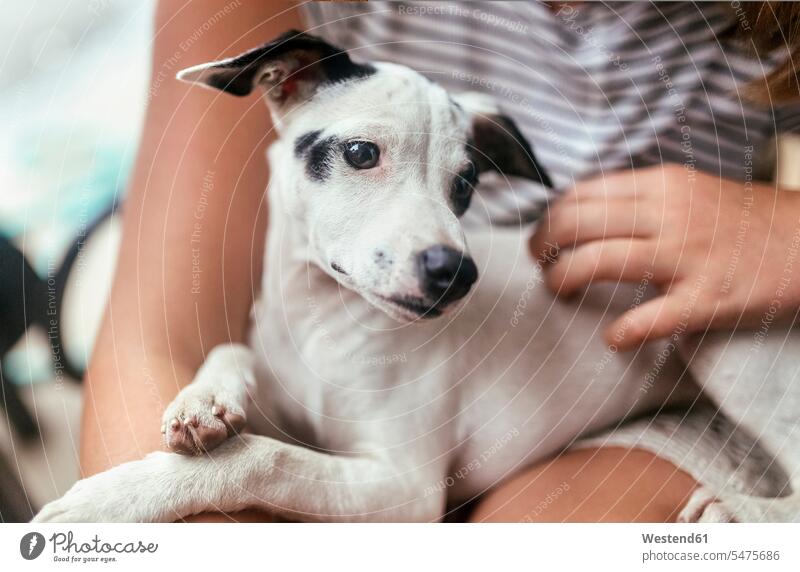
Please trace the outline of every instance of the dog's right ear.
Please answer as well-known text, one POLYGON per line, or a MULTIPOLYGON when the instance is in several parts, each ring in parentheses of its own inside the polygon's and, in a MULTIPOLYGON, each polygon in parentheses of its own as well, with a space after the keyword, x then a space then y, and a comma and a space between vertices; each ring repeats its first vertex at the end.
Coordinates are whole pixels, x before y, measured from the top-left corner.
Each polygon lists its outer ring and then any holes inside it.
POLYGON ((248 96, 256 86, 260 86, 266 91, 266 98, 271 110, 280 117, 284 115, 296 105, 311 98, 320 85, 366 77, 375 72, 371 65, 354 63, 345 51, 340 50, 318 37, 294 30, 290 30, 272 41, 233 58, 198 65, 180 71, 176 76, 180 80, 198 84, 238 96, 248 96))

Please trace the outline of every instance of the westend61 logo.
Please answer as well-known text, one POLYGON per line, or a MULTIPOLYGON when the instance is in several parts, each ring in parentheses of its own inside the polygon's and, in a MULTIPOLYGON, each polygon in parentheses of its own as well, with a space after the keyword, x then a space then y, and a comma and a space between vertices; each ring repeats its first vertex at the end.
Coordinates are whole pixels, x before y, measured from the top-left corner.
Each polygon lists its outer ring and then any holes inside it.
POLYGON ((43 552, 45 545, 45 539, 43 535, 37 532, 29 532, 23 536, 20 542, 20 552, 23 558, 27 560, 34 560, 43 552))
POLYGON ((65 533, 55 533, 46 541, 44 536, 37 532, 29 532, 22 537, 20 543, 20 552, 22 557, 27 560, 33 560, 40 556, 48 542, 52 548, 53 560, 57 562, 84 563, 95 562, 108 563, 117 561, 116 555, 125 554, 151 554, 157 552, 159 544, 155 543, 145 543, 140 540, 136 541, 108 542, 101 540, 97 534, 87 541, 76 541, 72 530, 65 533))

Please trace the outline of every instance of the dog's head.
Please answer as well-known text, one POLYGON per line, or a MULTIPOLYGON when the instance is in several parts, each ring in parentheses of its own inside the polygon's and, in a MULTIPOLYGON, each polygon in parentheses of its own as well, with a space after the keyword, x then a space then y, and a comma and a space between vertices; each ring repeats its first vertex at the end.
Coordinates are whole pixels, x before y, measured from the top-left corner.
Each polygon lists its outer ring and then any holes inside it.
POLYGON ((234 58, 187 68, 178 74, 179 79, 200 84, 238 96, 248 95, 257 87, 262 88, 280 138, 270 151, 273 181, 288 212, 298 217, 307 229, 310 259, 345 287, 352 288, 389 315, 402 320, 439 316, 467 294, 479 274, 469 254, 458 218, 466 211, 480 173, 494 169, 503 175, 526 177, 550 186, 550 182, 514 123, 500 113, 491 98, 478 94, 450 95, 440 86, 407 67, 388 63, 356 63, 346 53, 311 35, 291 31, 273 41, 234 58))

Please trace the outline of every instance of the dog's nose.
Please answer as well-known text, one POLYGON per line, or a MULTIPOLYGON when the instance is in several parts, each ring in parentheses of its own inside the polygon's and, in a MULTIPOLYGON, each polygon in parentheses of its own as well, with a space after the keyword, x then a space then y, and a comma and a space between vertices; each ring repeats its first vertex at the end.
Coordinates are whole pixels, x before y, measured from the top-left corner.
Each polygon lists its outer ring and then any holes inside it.
POLYGON ((478 277, 476 265, 471 258, 452 248, 442 245, 437 245, 420 252, 417 257, 420 285, 423 292, 426 296, 434 301, 437 306, 443 306, 464 297, 478 277))

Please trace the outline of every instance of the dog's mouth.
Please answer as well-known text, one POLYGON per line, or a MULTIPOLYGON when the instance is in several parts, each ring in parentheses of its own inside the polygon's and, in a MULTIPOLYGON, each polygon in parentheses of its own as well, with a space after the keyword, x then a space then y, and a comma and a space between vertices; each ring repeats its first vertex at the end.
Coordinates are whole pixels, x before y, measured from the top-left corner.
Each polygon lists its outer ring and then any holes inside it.
POLYGON ((427 303, 423 298, 413 296, 399 296, 387 297, 381 296, 381 299, 416 317, 427 319, 435 318, 441 316, 443 307, 427 303))

